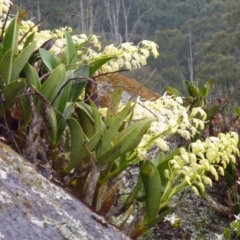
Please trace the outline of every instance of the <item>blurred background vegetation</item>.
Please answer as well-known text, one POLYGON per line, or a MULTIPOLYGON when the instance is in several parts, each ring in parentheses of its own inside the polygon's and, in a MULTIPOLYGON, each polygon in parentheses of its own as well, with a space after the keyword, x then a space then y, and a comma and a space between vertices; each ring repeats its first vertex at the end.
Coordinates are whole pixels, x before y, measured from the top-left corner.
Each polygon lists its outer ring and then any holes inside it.
POLYGON ((233 93, 238 96, 238 90, 240 70, 240 25, 239 21, 240 17, 240 0, 50 0, 15 0, 13 12, 22 9, 28 9, 28 15, 26 19, 32 19, 36 22, 48 16, 41 24, 40 28, 44 29, 48 28, 53 29, 63 26, 71 26, 74 33, 93 33, 100 36, 105 44, 126 42, 130 41, 136 43, 140 40, 144 39, 153 40, 159 45, 160 57, 157 59, 150 59, 147 67, 131 72, 131 76, 144 83, 148 78, 150 78, 146 85, 155 92, 162 93, 168 84, 184 92, 183 81, 188 80, 194 82, 200 85, 209 79, 215 79, 215 93, 220 95, 227 94, 233 96, 233 93))

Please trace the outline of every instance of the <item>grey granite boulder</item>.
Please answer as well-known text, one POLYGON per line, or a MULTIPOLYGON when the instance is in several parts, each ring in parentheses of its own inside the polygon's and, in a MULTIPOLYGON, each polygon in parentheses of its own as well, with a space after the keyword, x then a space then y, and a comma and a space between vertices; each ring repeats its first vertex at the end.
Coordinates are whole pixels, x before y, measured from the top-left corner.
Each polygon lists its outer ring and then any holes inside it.
POLYGON ((67 239, 76 240, 95 239, 100 240, 111 239, 118 240, 129 239, 108 223, 101 217, 94 213, 78 200, 71 196, 61 188, 53 184, 37 172, 32 165, 23 159, 10 148, 0 142, 0 239, 9 240, 39 240, 37 239, 56 240, 67 239))

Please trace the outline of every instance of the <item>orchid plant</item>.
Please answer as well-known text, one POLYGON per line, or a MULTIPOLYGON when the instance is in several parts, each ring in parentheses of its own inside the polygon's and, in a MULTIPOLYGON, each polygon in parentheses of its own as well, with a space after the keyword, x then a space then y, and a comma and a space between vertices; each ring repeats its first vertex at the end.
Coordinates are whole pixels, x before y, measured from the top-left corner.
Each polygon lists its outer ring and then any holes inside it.
MULTIPOLYGON (((240 154, 237 147, 238 141, 238 135, 232 132, 203 140, 193 140, 204 129, 207 117, 205 111, 197 104, 190 107, 184 103, 184 98, 177 95, 173 96, 165 95, 154 101, 145 101, 138 98, 136 102, 121 103, 122 87, 116 88, 111 99, 111 107, 99 109, 91 100, 86 104, 79 96, 85 91, 87 82, 99 73, 107 73, 121 69, 134 69, 146 65, 146 60, 151 55, 158 57, 158 47, 155 43, 148 40, 143 40, 136 46, 132 43, 123 43, 117 46, 111 44, 101 51, 101 44, 98 37, 93 34, 88 36, 83 33, 71 36, 71 27, 66 27, 53 30, 45 30, 39 31, 37 26, 30 20, 24 22, 24 13, 18 13, 12 19, 7 13, 12 1, 3 0, 0 6, 0 33, 2 37, 0 45, 0 90, 2 90, 0 115, 8 128, 6 113, 18 120, 20 128, 15 132, 19 137, 18 143, 14 138, 16 146, 20 145, 24 149, 23 154, 33 161, 37 158, 40 141, 45 144, 47 155, 45 161, 49 161, 65 187, 73 190, 76 195, 102 214, 114 218, 110 211, 116 201, 116 197, 121 189, 122 179, 125 170, 135 165, 139 166, 137 182, 130 193, 121 193, 126 196, 122 201, 124 206, 118 214, 120 221, 119 227, 133 239, 137 237, 160 221, 165 220, 174 221, 167 216, 181 203, 186 188, 192 189, 197 195, 205 193, 205 185, 212 186, 212 176, 216 181, 229 163, 235 164, 235 157, 240 154), (186 144, 180 147, 171 143, 171 139, 176 136, 186 140, 186 144), (181 194, 178 202, 173 207, 171 202, 173 197, 181 194), (133 210, 138 210, 136 215, 133 210)), ((208 86, 202 89, 201 94, 203 98, 209 90, 208 86)))

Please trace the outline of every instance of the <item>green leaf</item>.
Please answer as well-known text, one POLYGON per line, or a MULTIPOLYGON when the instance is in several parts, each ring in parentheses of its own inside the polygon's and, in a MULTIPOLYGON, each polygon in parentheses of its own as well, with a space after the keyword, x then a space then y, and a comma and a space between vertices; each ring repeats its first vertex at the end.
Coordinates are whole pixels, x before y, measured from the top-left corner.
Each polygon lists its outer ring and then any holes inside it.
POLYGON ((66 84, 57 98, 54 104, 54 105, 58 110, 59 112, 63 113, 64 110, 68 101, 71 89, 71 83, 69 82, 70 83, 66 84))
POLYGON ((79 97, 85 88, 87 80, 86 82, 86 80, 89 76, 89 67, 87 65, 83 66, 85 65, 81 66, 74 72, 74 78, 79 78, 77 79, 72 81, 71 99, 71 101, 76 102, 79 97))
POLYGON ((29 35, 24 43, 23 49, 25 49, 30 43, 34 41, 35 36, 35 32, 34 32, 29 35))
POLYGON ((114 161, 123 154, 125 154, 128 152, 132 151, 137 147, 141 140, 144 133, 150 126, 153 121, 155 121, 155 118, 147 118, 149 119, 144 119, 136 123, 135 123, 126 129, 121 132, 116 138, 116 140, 114 143, 115 145, 109 150, 101 156, 99 157, 98 161, 98 165, 101 167, 114 161))
POLYGON ((102 120, 99 112, 98 109, 95 104, 91 101, 90 100, 90 105, 92 109, 93 117, 95 132, 100 131, 105 131, 106 129, 105 125, 102 120))
POLYGON ((64 64, 59 64, 53 71, 43 84, 41 89, 40 92, 49 102, 52 102, 56 95, 60 89, 61 85, 65 79, 65 76, 66 72, 64 64))
POLYGON ((226 239, 227 240, 231 240, 231 233, 229 228, 224 228, 224 235, 226 239))
POLYGON ((73 75, 73 71, 72 70, 68 70, 66 73, 65 78, 61 85, 61 92, 58 93, 58 96, 55 101, 53 105, 54 105, 57 110, 62 113, 63 113, 64 110, 69 99, 71 88, 71 82, 68 80, 71 79, 73 75))
POLYGON ((50 71, 54 70, 60 63, 58 61, 55 57, 55 56, 45 49, 41 48, 40 47, 39 51, 41 58, 43 62, 50 71))
POLYGON ((58 129, 57 134, 56 143, 60 143, 58 142, 60 141, 62 137, 64 132, 67 125, 67 123, 65 119, 68 119, 72 113, 72 111, 74 107, 74 103, 70 102, 67 102, 67 103, 63 112, 64 118, 63 117, 58 114, 57 116, 58 124, 58 129), (60 116, 60 118, 58 117, 60 116))
POLYGON ((188 92, 190 96, 195 98, 199 97, 199 89, 196 87, 194 83, 188 81, 184 81, 184 82, 187 87, 188 92))
POLYGON ((78 116, 79 122, 81 125, 84 133, 87 137, 89 140, 95 133, 94 121, 92 115, 92 110, 90 106, 84 103, 78 103, 77 101, 76 105, 77 107, 75 110, 78 116))
MULTIPOLYGON (((13 81, 5 87, 4 88, 2 94, 3 99, 4 97, 3 105, 4 111, 8 110, 12 105, 15 100, 24 90, 26 86, 26 82, 22 79, 18 79, 18 80, 13 81)), ((4 116, 3 115, 2 109, 0 106, 0 117, 4 116)))
POLYGON ((5 32, 5 34, 3 42, 3 54, 7 53, 9 50, 13 50, 11 51, 15 52, 17 51, 16 46, 17 48, 18 37, 17 28, 17 24, 18 12, 15 17, 12 19, 7 28, 5 32))
POLYGON ((140 172, 141 177, 145 191, 146 197, 146 212, 144 218, 144 220, 148 223, 149 223, 154 220, 159 210, 160 201, 161 197, 161 181, 158 170, 155 166, 151 161, 145 161, 142 166, 140 172))
POLYGON ((70 162, 74 160, 73 159, 77 158, 79 154, 79 149, 83 147, 83 134, 82 129, 80 125, 75 119, 71 118, 67 119, 67 121, 70 131, 70 139, 71 143, 70 156, 70 162))
POLYGON ((90 62, 89 63, 90 67, 89 65, 89 75, 90 77, 93 76, 94 73, 101 67, 106 63, 113 59, 115 57, 109 56, 111 57, 107 56, 105 57, 103 57, 99 59, 96 59, 90 62))
POLYGON ((127 128, 122 131, 114 140, 115 145, 116 144, 120 142, 127 137, 131 136, 131 133, 133 133, 133 131, 141 131, 142 135, 145 133, 145 132, 150 126, 153 121, 156 121, 156 118, 147 118, 145 119, 139 120, 139 121, 133 124, 127 128))
POLYGON ((199 93, 201 97, 206 98, 208 97, 206 96, 208 96, 211 89, 214 83, 214 81, 215 80, 211 79, 209 80, 199 89, 199 93))
POLYGON ((87 156, 91 156, 92 154, 93 149, 98 145, 101 139, 102 134, 101 131, 99 131, 82 147, 78 148, 78 150, 75 157, 71 159, 70 160, 67 167, 67 171, 71 171, 74 168, 78 167, 81 163, 87 156))
POLYGON ((0 81, 0 85, 1 89, 2 89, 4 85, 8 85, 10 81, 10 79, 12 68, 13 55, 13 51, 11 49, 5 53, 2 58, 0 64, 0 74, 1 78, 0 81))
POLYGON ((177 97, 183 96, 182 95, 177 89, 170 86, 168 86, 167 85, 166 90, 167 93, 177 97))
POLYGON ((76 49, 71 36, 69 33, 70 32, 65 31, 66 44, 67 58, 67 63, 65 64, 70 65, 70 64, 72 65, 76 64, 77 60, 77 56, 76 49))
POLYGON ((34 51, 36 46, 36 42, 33 42, 30 44, 24 49, 21 52, 14 61, 12 67, 11 77, 10 80, 13 80, 17 78, 24 67, 28 61, 30 57, 34 51))
POLYGON ((22 118, 22 125, 25 129, 27 127, 31 119, 32 113, 31 108, 31 104, 30 100, 28 96, 24 96, 20 99, 19 100, 19 105, 21 110, 22 118))
POLYGON ((128 102, 124 108, 117 114, 115 114, 115 118, 112 123, 103 136, 102 141, 101 151, 100 155, 101 155, 107 151, 111 145, 111 143, 114 138, 117 134, 122 124, 122 122, 130 113, 133 110, 134 106, 133 104, 131 107, 131 102, 128 102))
POLYGON ((157 216, 154 220, 147 224, 146 229, 146 230, 151 228, 153 227, 159 222, 163 220, 165 216, 166 216, 172 212, 180 205, 181 205, 181 204, 185 198, 186 194, 187 193, 183 192, 176 201, 174 205, 171 207, 165 207, 160 211, 160 215, 157 216))
POLYGON ((34 67, 33 67, 28 63, 27 63, 24 68, 24 71, 26 75, 27 81, 29 85, 33 85, 39 92, 41 88, 41 85, 39 77, 34 67))

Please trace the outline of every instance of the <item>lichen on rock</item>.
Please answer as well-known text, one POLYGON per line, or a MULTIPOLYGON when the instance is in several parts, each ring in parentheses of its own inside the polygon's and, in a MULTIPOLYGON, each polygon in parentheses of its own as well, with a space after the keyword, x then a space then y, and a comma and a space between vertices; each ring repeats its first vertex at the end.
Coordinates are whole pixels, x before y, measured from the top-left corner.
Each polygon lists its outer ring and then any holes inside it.
POLYGON ((31 163, 27 162, 17 154, 9 147, 0 142, 0 217, 1 221, 0 228, 0 239, 12 240, 19 239, 49 239, 53 240, 66 239, 79 239, 83 240, 106 239, 111 239, 112 235, 115 239, 124 240, 128 238, 112 226, 103 224, 91 217, 94 213, 77 199, 70 195, 63 189, 55 185, 41 175, 36 171, 31 163))

